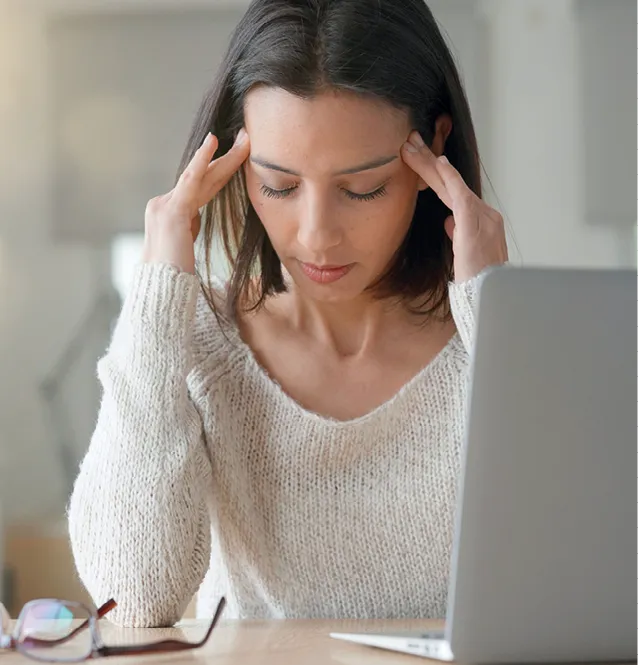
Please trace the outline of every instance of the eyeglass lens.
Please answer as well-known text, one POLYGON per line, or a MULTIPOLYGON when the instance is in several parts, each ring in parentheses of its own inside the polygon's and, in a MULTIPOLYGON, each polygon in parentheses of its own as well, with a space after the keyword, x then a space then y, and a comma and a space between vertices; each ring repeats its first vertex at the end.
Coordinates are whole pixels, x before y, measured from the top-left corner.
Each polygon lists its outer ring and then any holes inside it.
POLYGON ((89 611, 83 605, 61 601, 43 600, 28 603, 23 610, 17 624, 18 632, 16 639, 18 650, 33 659, 51 662, 75 662, 84 660, 90 655, 92 647, 92 638, 90 629, 82 630, 65 640, 78 625, 90 617, 89 611))

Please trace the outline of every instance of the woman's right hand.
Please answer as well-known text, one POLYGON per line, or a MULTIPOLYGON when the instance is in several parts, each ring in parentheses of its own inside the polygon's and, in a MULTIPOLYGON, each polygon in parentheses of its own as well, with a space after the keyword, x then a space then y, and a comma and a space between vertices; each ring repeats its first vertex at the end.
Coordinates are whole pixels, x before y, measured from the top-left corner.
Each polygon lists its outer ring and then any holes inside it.
POLYGON ((173 189, 166 194, 153 198, 148 202, 145 213, 145 235, 142 259, 144 263, 168 263, 185 272, 195 273, 194 243, 200 230, 201 222, 199 210, 208 203, 225 185, 246 160, 250 152, 248 136, 242 127, 232 148, 223 156, 211 162, 219 141, 210 133, 195 154, 173 189))

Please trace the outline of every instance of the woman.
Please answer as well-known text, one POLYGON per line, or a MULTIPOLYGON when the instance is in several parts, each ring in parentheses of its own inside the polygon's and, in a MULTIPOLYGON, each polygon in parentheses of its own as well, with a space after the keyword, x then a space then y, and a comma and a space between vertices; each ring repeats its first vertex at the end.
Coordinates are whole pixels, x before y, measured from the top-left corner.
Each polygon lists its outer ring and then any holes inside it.
POLYGON ((113 619, 127 626, 173 625, 198 589, 198 616, 208 616, 222 593, 229 599, 225 617, 440 617, 444 615, 477 283, 486 269, 507 260, 502 217, 482 201, 477 146, 467 102, 450 53, 428 8, 419 0, 254 0, 234 33, 215 85, 202 103, 174 189, 147 205, 144 254, 106 355, 98 364, 104 402, 69 505, 70 533, 78 571, 96 603, 113 596, 119 603, 113 619), (201 228, 209 267, 213 237, 222 237, 233 266, 228 283, 196 275, 193 243, 201 228))

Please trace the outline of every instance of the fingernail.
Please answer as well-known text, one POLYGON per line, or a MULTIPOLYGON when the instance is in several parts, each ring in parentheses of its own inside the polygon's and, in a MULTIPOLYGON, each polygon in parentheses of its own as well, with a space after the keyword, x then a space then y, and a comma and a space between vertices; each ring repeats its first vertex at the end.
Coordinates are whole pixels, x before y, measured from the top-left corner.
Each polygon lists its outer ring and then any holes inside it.
POLYGON ((410 138, 410 142, 418 148, 421 148, 425 146, 425 143, 422 138, 419 132, 415 131, 411 134, 410 138))
POLYGON ((235 143, 237 145, 243 144, 247 138, 247 134, 246 130, 242 127, 238 133, 235 143))
POLYGON ((419 148, 415 147, 412 143, 409 142, 404 143, 404 147, 408 152, 413 153, 417 153, 419 148))
POLYGON ((211 132, 208 132, 208 133, 203 142, 203 146, 208 147, 211 143, 213 138, 211 132))
POLYGON ((443 155, 438 158, 441 163, 444 164, 449 164, 449 161, 445 155, 443 155))

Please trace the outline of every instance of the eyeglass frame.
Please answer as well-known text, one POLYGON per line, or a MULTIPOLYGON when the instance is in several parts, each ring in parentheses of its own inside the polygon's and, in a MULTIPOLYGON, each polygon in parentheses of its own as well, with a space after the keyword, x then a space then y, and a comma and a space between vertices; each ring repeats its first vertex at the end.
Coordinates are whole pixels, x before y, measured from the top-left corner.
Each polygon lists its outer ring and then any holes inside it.
POLYGON ((209 639, 223 612, 226 602, 225 598, 221 597, 209 626, 203 638, 196 642, 173 639, 168 639, 145 644, 107 646, 103 644, 97 622, 117 606, 116 600, 111 599, 96 609, 90 608, 83 603, 56 599, 38 599, 27 602, 21 610, 12 633, 7 633, 0 622, 0 650, 12 650, 39 662, 82 662, 93 659, 112 656, 141 655, 188 650, 202 647, 209 639), (83 609, 89 617, 67 635, 56 640, 40 640, 36 638, 17 639, 22 622, 29 607, 44 602, 61 603, 72 608, 83 609), (38 646, 51 648, 67 642, 88 627, 91 637, 91 651, 81 658, 62 660, 38 657, 28 650, 38 646))

